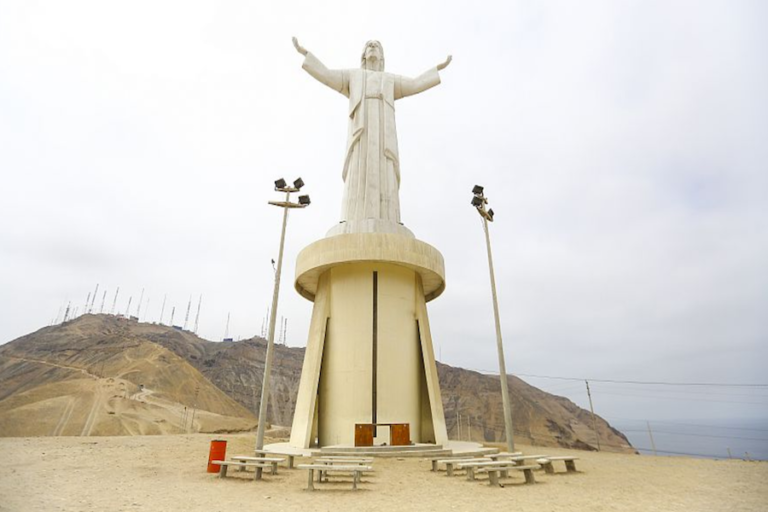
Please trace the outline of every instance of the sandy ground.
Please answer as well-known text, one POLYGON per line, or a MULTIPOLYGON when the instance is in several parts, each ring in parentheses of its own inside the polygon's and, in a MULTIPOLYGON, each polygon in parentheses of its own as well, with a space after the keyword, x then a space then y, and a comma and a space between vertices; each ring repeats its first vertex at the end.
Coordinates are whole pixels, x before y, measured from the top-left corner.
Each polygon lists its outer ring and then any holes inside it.
POLYGON ((463 476, 446 477, 445 472, 432 473, 427 459, 377 459, 374 463, 376 475, 364 478, 360 491, 352 492, 349 478, 337 478, 337 482, 321 484, 316 492, 306 491, 307 471, 282 469, 277 476, 265 475, 264 481, 254 481, 250 474, 230 470, 231 478, 221 479, 205 472, 210 439, 228 439, 228 454, 248 454, 254 443, 254 435, 215 436, 198 434, 176 436, 20 438, 0 438, 0 511, 210 511, 255 510, 305 511, 432 510, 524 510, 541 512, 574 511, 699 512, 768 511, 768 462, 723 461, 586 452, 518 446, 525 453, 578 454, 577 474, 536 475, 537 485, 523 485, 523 475, 513 475, 503 488, 491 488, 485 480, 470 482, 463 476))

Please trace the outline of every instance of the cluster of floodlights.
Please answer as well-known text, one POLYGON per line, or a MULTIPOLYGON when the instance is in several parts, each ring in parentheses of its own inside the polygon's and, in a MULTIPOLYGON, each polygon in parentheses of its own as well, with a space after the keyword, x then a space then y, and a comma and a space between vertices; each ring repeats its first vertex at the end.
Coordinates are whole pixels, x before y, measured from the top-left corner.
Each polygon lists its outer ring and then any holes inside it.
POLYGON ((487 220, 493 222, 494 213, 492 209, 486 210, 485 206, 488 202, 488 200, 484 195, 484 187, 479 185, 475 185, 472 190, 473 194, 473 197, 471 202, 472 206, 476 207, 481 216, 487 220))
MULTIPOLYGON (((290 193, 299 191, 304 185, 302 178, 298 178, 293 182, 293 186, 289 186, 283 177, 274 182, 276 191, 290 193)), ((308 195, 303 195, 298 197, 299 204, 296 205, 288 203, 284 204, 280 204, 280 206, 299 207, 307 207, 310 203, 310 199, 308 195)))

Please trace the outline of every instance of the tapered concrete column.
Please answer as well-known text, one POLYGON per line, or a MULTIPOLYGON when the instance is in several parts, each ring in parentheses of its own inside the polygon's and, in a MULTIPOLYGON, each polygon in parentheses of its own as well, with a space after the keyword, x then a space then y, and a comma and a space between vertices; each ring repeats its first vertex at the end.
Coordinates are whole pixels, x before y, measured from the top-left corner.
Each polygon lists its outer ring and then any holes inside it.
MULTIPOLYGON (((292 430, 291 444, 302 449, 314 445, 354 444, 354 423, 409 423, 413 442, 444 443, 448 442, 425 302, 438 296, 445 287, 442 255, 432 246, 406 236, 389 233, 361 233, 335 236, 314 243, 301 252, 297 260, 296 290, 315 303, 292 430)), ((387 428, 378 432, 377 443, 389 442, 387 428)))

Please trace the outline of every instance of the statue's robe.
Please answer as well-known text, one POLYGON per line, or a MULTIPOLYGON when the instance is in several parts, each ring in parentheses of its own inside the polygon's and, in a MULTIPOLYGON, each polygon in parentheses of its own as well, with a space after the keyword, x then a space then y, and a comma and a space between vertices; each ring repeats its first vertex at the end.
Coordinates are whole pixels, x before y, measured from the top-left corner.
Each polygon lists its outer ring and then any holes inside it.
POLYGON ((330 70, 311 53, 307 52, 303 67, 315 79, 349 98, 349 120, 348 139, 342 174, 344 182, 341 222, 356 226, 345 231, 369 230, 362 227, 368 225, 370 230, 381 230, 383 225, 400 225, 399 191, 400 179, 400 169, 395 118, 395 100, 422 92, 439 84, 440 80, 437 68, 433 68, 416 78, 408 78, 388 73, 363 69, 330 70))

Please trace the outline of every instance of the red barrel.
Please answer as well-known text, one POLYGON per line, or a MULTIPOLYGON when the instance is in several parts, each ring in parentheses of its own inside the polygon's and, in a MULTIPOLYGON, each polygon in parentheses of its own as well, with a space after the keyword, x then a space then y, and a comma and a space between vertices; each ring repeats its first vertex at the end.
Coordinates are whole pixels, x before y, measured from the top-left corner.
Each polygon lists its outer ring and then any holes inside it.
POLYGON ((226 457, 226 453, 227 441, 223 440, 212 440, 211 442, 207 470, 208 473, 219 473, 221 465, 212 464, 212 461, 224 461, 226 457))

